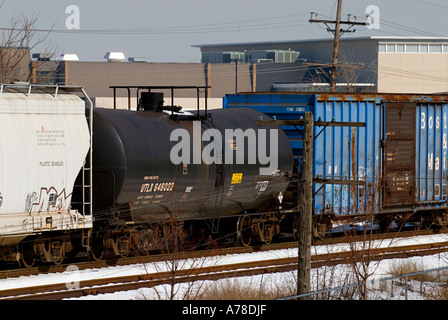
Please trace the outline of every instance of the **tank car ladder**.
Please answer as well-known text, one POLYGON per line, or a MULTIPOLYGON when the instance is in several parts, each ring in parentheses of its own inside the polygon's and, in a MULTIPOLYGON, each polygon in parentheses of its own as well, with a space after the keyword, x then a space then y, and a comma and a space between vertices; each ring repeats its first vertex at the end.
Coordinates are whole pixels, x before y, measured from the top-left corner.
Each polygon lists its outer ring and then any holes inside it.
MULTIPOLYGON (((81 176, 82 178, 81 185, 76 186, 81 188, 82 194, 82 201, 81 205, 83 217, 89 216, 93 219, 93 167, 92 169, 93 160, 93 103, 83 88, 80 88, 85 97, 88 104, 88 107, 86 111, 86 118, 88 123, 89 131, 90 143, 90 147, 83 166, 81 170, 81 176)), ((82 242, 82 247, 89 248, 90 246, 91 230, 85 231, 83 229, 82 242)))

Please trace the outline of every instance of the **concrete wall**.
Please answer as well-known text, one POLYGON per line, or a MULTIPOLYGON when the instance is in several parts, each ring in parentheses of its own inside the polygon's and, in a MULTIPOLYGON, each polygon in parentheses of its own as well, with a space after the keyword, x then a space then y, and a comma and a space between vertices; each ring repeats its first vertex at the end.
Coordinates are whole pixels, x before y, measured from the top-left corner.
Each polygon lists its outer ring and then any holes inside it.
POLYGON ((448 92, 448 53, 378 53, 378 92, 408 93, 435 93, 448 92))
MULTIPOLYGON (((205 65, 200 63, 143 63, 121 62, 64 62, 65 66, 64 70, 65 76, 59 78, 64 78, 66 84, 74 84, 83 86, 91 97, 102 97, 113 96, 113 90, 108 86, 118 86, 122 85, 137 86, 205 86, 205 65)), ((196 90, 185 90, 182 94, 183 97, 196 97, 196 90)), ((127 90, 117 90, 117 96, 127 96, 127 90)), ((169 96, 170 92, 166 92, 164 96, 169 96)))
MULTIPOLYGON (((174 105, 181 106, 183 110, 197 110, 197 98, 179 98, 175 97, 174 101, 174 105)), ((96 107, 105 108, 114 108, 114 99, 111 97, 94 97, 93 101, 96 107)), ((217 109, 222 108, 222 98, 207 98, 207 109, 217 109)), ((116 109, 128 109, 128 99, 125 97, 118 97, 116 100, 116 109)), ((137 98, 133 98, 130 100, 131 110, 136 110, 137 102, 137 98)), ((205 99, 200 97, 200 110, 205 110, 205 99)), ((171 97, 164 97, 164 105, 167 106, 171 105, 171 97)))
MULTIPOLYGON (((191 63, 141 63, 119 62, 62 62, 63 66, 59 70, 58 79, 63 83, 83 86, 91 97, 113 97, 113 91, 109 86, 207 86, 212 86, 208 91, 208 98, 222 98, 225 94, 235 92, 236 72, 238 76, 238 91, 253 91, 252 68, 251 64, 239 64, 235 70, 235 64, 213 64, 191 63)), ((175 97, 196 98, 197 94, 196 90, 185 90, 175 90, 175 97)), ((117 96, 123 97, 127 96, 127 91, 123 89, 117 89, 117 96)), ((163 90, 165 97, 170 97, 170 90, 163 90)), ((135 96, 134 90, 131 96, 135 96)))
POLYGON ((236 87, 236 72, 238 76, 237 81, 238 86, 237 88, 238 92, 245 92, 252 91, 252 73, 250 64, 240 63, 237 66, 237 71, 234 62, 229 64, 207 64, 208 72, 208 84, 211 88, 209 97, 217 98, 219 97, 223 97, 228 93, 235 93, 236 87))
POLYGON ((279 83, 284 82, 297 83, 302 82, 308 67, 298 63, 261 63, 256 65, 255 64, 256 74, 256 91, 261 92, 270 91, 274 82, 279 83))

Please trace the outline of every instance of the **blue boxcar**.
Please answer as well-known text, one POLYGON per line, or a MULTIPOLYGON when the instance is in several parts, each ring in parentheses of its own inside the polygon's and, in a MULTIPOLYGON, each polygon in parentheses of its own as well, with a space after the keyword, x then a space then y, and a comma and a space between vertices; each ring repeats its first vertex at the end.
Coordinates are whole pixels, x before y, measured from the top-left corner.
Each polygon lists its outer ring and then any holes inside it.
MULTIPOLYGON (((277 120, 299 119, 306 111, 313 112, 315 121, 365 122, 366 127, 315 127, 315 134, 313 173, 314 177, 333 179, 362 180, 366 183, 361 186, 350 185, 314 184, 314 209, 317 214, 333 213, 339 216, 344 215, 363 214, 369 212, 413 212, 426 210, 447 208, 447 108, 448 97, 441 95, 418 95, 365 93, 346 94, 270 92, 268 93, 246 93, 225 95, 223 102, 223 108, 238 107, 247 107, 256 109, 277 120)), ((294 156, 300 161, 303 145, 303 137, 301 128, 282 126, 290 140, 294 156)))

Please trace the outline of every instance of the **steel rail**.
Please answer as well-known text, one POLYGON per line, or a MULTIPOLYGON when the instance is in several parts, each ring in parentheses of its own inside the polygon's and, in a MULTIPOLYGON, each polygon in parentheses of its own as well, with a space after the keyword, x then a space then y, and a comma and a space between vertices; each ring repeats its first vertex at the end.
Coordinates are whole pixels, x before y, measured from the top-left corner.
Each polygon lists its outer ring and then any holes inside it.
MULTIPOLYGON (((38 300, 61 299, 116 292, 121 291, 134 290, 145 287, 151 287, 163 284, 178 284, 178 283, 220 279, 278 272, 285 272, 297 269, 297 257, 283 258, 203 267, 181 270, 160 272, 129 276, 80 281, 76 289, 67 289, 67 283, 60 283, 49 285, 6 290, 0 291, 0 299, 11 300, 38 300)), ((448 251, 448 242, 443 242, 411 245, 392 247, 363 249, 312 255, 311 259, 313 268, 343 264, 355 263, 363 259, 367 261, 376 261, 388 259, 430 255, 436 254, 448 251)))

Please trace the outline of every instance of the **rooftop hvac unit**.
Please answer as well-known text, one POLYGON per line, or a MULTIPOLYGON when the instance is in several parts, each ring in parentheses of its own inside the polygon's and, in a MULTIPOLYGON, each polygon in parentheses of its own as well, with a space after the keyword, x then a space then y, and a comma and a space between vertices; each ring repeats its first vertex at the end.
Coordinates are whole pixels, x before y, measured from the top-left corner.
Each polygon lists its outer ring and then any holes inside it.
POLYGON ((79 61, 79 59, 77 55, 78 54, 61 54, 61 60, 64 61, 79 61))
POLYGON ((143 57, 132 57, 128 58, 128 61, 131 62, 146 62, 148 61, 147 58, 143 57))
POLYGON ((125 60, 125 56, 124 56, 123 52, 107 52, 104 58, 108 60, 110 62, 121 62, 125 60))

